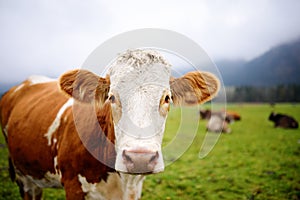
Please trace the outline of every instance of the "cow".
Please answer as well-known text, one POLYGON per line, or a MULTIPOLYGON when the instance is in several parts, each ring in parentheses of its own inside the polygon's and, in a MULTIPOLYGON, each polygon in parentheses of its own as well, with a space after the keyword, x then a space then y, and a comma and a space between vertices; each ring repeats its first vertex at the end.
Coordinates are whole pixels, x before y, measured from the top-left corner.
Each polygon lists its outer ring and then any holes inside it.
POLYGON ((285 114, 281 114, 279 113, 277 114, 273 112, 271 112, 268 119, 274 122, 274 127, 277 128, 277 127, 286 128, 297 129, 298 127, 298 122, 292 117, 285 114))
POLYGON ((171 65, 156 51, 149 49, 133 49, 120 54, 111 65, 105 77, 101 77, 88 70, 82 69, 74 69, 63 74, 56 80, 40 76, 31 77, 6 92, 0 102, 0 113, 2 130, 6 140, 9 152, 9 168, 11 179, 17 183, 23 199, 42 199, 42 188, 64 188, 67 200, 98 199, 130 199, 135 200, 141 198, 143 181, 146 175, 162 172, 164 168, 163 157, 161 147, 166 121, 171 102, 174 106, 184 106, 200 104, 210 100, 217 95, 219 88, 219 81, 212 73, 195 71, 187 73, 181 77, 175 78, 170 76, 171 65))
POLYGON ((205 109, 207 110, 200 110, 200 115, 201 119, 204 119, 208 121, 206 127, 208 131, 212 132, 221 133, 221 132, 225 133, 229 133, 232 131, 231 130, 228 125, 233 122, 241 120, 241 116, 237 113, 233 111, 215 111, 213 112, 209 109, 205 109))

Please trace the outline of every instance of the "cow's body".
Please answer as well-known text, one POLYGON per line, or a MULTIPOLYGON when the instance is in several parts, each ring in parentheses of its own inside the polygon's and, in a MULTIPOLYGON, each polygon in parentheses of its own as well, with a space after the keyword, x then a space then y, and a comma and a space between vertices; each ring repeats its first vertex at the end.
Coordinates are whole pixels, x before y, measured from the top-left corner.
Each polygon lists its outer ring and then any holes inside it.
POLYGON ((200 110, 200 113, 201 119, 205 119, 208 121, 206 126, 208 131, 212 132, 221 133, 221 132, 225 133, 229 133, 232 131, 231 130, 228 125, 234 121, 238 121, 242 118, 241 117, 238 113, 231 111, 218 111, 212 112, 212 111, 208 109, 206 110, 200 110))
MULTIPOLYGON (((142 84, 131 88, 134 93, 126 100, 123 94, 131 94, 127 91, 122 93, 123 84, 127 85, 125 80, 140 84, 138 77, 130 80, 133 68, 142 66, 141 62, 137 65, 131 64, 124 73, 119 72, 122 68, 118 66, 105 78, 98 77, 90 72, 82 70, 75 70, 64 74, 58 81, 40 77, 34 77, 11 89, 4 95, 0 102, 1 125, 8 145, 11 177, 18 183, 23 199, 40 199, 42 195, 42 188, 47 187, 64 188, 66 192, 66 198, 70 200, 83 199, 140 199, 144 174, 155 173, 163 170, 163 165, 160 147, 165 121, 169 107, 170 95, 172 89, 174 104, 178 105, 202 103, 212 98, 218 90, 218 81, 209 74, 192 73, 183 79, 173 80, 173 86, 166 86, 162 83, 154 84, 150 81, 161 81, 162 75, 157 77, 158 71, 154 74, 158 79, 151 79, 145 88, 142 84), (197 91, 192 87, 188 87, 186 79, 199 79, 204 77, 212 84, 207 91, 197 91), (145 104, 146 109, 132 106, 136 100, 139 106, 145 104), (185 87, 177 89, 181 82, 185 82, 185 87), (153 91, 157 90, 157 94, 149 96, 153 91), (121 78, 127 71, 129 76, 121 78), (185 93, 190 95, 185 99, 185 93), (214 93, 207 93, 213 89, 214 93), (190 92, 194 89, 195 95, 190 92), (155 128, 157 124, 162 127, 155 128), (157 132, 152 133, 152 129, 157 132), (150 135, 140 135, 146 133, 150 135), (153 103, 148 105, 147 102, 153 103)), ((151 67, 152 61, 156 71, 164 63, 153 54, 148 52, 138 51, 128 53, 138 53, 143 59, 125 55, 131 63, 136 60, 140 62, 155 58, 142 67, 151 67)), ((165 82, 169 84, 169 78, 166 73, 165 82)), ((143 79, 150 77, 150 71, 143 79)), ((139 74, 143 68, 139 68, 139 74)), ((127 61, 120 64, 128 63, 127 61)))
MULTIPOLYGON (((2 108, 2 123, 5 128, 6 137, 8 141, 8 146, 10 153, 10 159, 14 162, 16 179, 19 183, 22 179, 24 194, 32 196, 32 193, 41 194, 41 187, 64 187, 67 191, 67 199, 82 199, 86 192, 98 199, 137 199, 141 193, 141 186, 143 178, 139 175, 134 175, 130 176, 117 173, 112 169, 101 163, 88 152, 82 142, 77 133, 73 118, 72 108, 73 100, 60 92, 56 81, 45 83, 33 84, 29 81, 25 81, 21 86, 14 88, 4 95, 1 106, 2 108), (34 120, 27 123, 23 123, 28 120, 34 120), (10 105, 12 108, 3 105, 10 105), (8 122, 4 119, 10 119, 8 122)), ((110 104, 106 104, 99 113, 103 113, 100 123, 106 134, 113 134, 110 112, 110 104)), ((110 162, 114 162, 114 149, 106 149, 111 152, 112 157, 110 162)), ((101 138, 90 134, 93 140, 101 140, 101 138)), ((113 139, 113 135, 108 136, 113 139)))
POLYGON ((298 127, 298 123, 293 117, 283 114, 276 114, 272 112, 269 117, 269 120, 274 122, 274 127, 288 128, 297 129, 298 127))

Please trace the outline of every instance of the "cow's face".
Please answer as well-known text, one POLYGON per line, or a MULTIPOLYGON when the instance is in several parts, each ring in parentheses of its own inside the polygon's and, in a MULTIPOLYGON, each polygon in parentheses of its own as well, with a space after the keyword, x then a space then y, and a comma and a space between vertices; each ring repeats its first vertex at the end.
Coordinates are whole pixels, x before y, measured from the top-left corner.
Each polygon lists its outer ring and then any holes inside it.
POLYGON ((155 173, 163 171, 164 167, 161 146, 167 115, 172 101, 176 105, 195 105, 210 100, 217 93, 219 86, 218 80, 212 75, 208 73, 192 72, 180 78, 175 79, 170 77, 170 65, 156 52, 145 50, 136 50, 132 51, 128 51, 120 56, 112 65, 107 78, 101 78, 89 72, 79 73, 94 77, 84 78, 75 85, 77 89, 74 96, 74 90, 69 88, 73 83, 70 79, 69 73, 74 73, 74 71, 67 73, 61 77, 60 82, 61 88, 68 93, 73 95, 74 98, 84 102, 90 102, 96 94, 96 104, 100 107, 103 102, 112 104, 111 105, 116 142, 115 140, 116 157, 115 170, 122 172, 136 174, 155 173), (91 81, 92 79, 100 85, 96 87, 96 91, 91 94, 90 89, 85 89, 86 85, 90 85, 87 80, 91 81))
POLYGON ((115 145, 117 154, 116 165, 116 170, 131 173, 146 173, 162 171, 164 167, 161 150, 162 137, 164 132, 165 123, 171 100, 171 94, 169 82, 170 76, 170 66, 165 62, 161 56, 154 52, 146 51, 133 51, 121 56, 113 63, 109 73, 110 79, 110 88, 109 97, 112 107, 113 118, 115 130, 116 141, 115 145))

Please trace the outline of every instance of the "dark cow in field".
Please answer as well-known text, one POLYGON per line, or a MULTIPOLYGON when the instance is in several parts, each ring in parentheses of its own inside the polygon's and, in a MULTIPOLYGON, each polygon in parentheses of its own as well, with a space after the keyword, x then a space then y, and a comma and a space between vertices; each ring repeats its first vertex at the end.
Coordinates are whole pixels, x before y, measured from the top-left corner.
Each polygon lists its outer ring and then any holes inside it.
POLYGON ((274 122, 274 127, 288 128, 297 129, 298 127, 298 123, 293 117, 283 114, 277 114, 273 112, 272 112, 269 117, 269 120, 274 122))
POLYGON ((213 112, 209 109, 205 109, 207 110, 200 110, 200 115, 201 119, 205 119, 208 121, 206 127, 208 131, 213 132, 219 133, 221 132, 225 133, 229 133, 232 131, 231 130, 228 125, 234 121, 237 121, 241 119, 241 116, 237 113, 233 111, 215 111, 213 112))
POLYGON ((128 199, 135 200, 141 198, 143 180, 146 174, 157 173, 164 170, 164 166, 161 146, 167 115, 172 101, 175 106, 200 104, 213 98, 217 93, 220 83, 214 75, 204 72, 190 72, 179 78, 170 77, 170 66, 159 53, 151 50, 137 50, 126 51, 118 57, 111 65, 106 77, 102 78, 87 70, 75 70, 67 72, 60 77, 58 81, 39 76, 31 77, 21 84, 10 89, 2 98, 0 102, 0 108, 1 126, 8 146, 9 154, 10 174, 12 179, 17 182, 23 199, 42 199, 42 189, 47 187, 64 188, 66 193, 66 199, 71 200, 94 199, 128 199))

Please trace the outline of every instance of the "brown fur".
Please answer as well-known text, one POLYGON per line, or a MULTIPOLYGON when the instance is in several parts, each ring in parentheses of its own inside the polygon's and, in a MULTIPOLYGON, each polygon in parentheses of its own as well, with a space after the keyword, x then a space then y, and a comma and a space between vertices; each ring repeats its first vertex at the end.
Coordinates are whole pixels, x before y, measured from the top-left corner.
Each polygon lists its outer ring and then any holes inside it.
POLYGON ((234 111, 232 111, 226 110, 226 116, 231 119, 237 121, 241 120, 241 118, 240 114, 234 111))
POLYGON ((73 97, 81 102, 87 103, 91 103, 92 101, 96 101, 102 105, 107 98, 108 96, 109 87, 110 83, 108 75, 106 78, 102 78, 86 70, 80 70, 76 69, 62 75, 59 80, 60 87, 69 97, 73 97))
POLYGON ((8 124, 8 146, 11 158, 14 164, 23 174, 27 174, 37 178, 42 178, 47 171, 53 173, 55 172, 51 149, 47 144, 47 140, 44 136, 61 106, 65 103, 67 99, 63 97, 59 98, 56 97, 58 92, 57 86, 55 82, 30 86, 29 83, 25 82, 23 87, 14 93, 14 90, 11 90, 3 96, 0 106, 1 108, 1 123, 4 128, 8 124), (41 117, 41 111, 47 111, 47 117, 41 117), (40 135, 32 134, 32 131, 39 134, 40 135), (26 137, 26 142, 24 141, 24 137, 26 137), (25 166, 31 166, 30 169, 25 166), (39 160, 43 160, 43 162, 39 162, 39 160), (43 154, 38 153, 43 151, 43 154))
POLYGON ((179 78, 171 78, 170 83, 171 90, 172 94, 172 97, 174 105, 194 105, 203 103, 210 100, 217 94, 219 87, 219 82, 214 75, 209 73, 205 72, 194 71, 196 72, 190 72, 179 78))
MULTIPOLYGON (((114 170, 99 162, 93 155, 95 155, 108 162, 112 167, 114 164, 115 154, 113 145, 114 143, 114 131, 111 116, 110 103, 105 104, 100 108, 94 111, 94 104, 76 104, 76 109, 80 110, 85 109, 91 109, 96 115, 101 127, 101 130, 94 129, 95 126, 83 126, 91 128, 83 131, 81 137, 77 132, 73 118, 73 112, 72 108, 68 108, 61 118, 61 122, 59 127, 52 137, 52 145, 48 147, 48 141, 45 134, 62 106, 68 99, 59 89, 56 82, 52 82, 40 84, 32 85, 26 80, 23 87, 14 93, 16 86, 5 94, 0 102, 1 122, 3 128, 8 125, 8 147, 11 160, 14 167, 24 175, 29 175, 36 179, 42 179, 47 171, 55 174, 54 163, 54 157, 58 155, 58 168, 61 172, 62 176, 62 183, 66 191, 67 199, 83 199, 84 195, 78 180, 78 173, 87 178, 87 181, 92 183, 99 182, 107 179, 108 172, 113 172, 114 170), (92 156, 83 145, 80 137, 84 138, 83 141, 89 143, 94 147, 92 156), (57 138, 57 143, 53 143, 53 138, 57 138), (67 121, 63 121, 66 117, 67 121)), ((81 112, 79 121, 83 120, 79 123, 84 123, 90 119, 90 116, 85 115, 86 112, 81 112)), ((28 198, 29 193, 24 193, 24 199, 28 198)), ((84 101, 90 100, 90 97, 83 97, 84 101)), ((97 123, 96 121, 90 120, 90 123, 97 123)))

